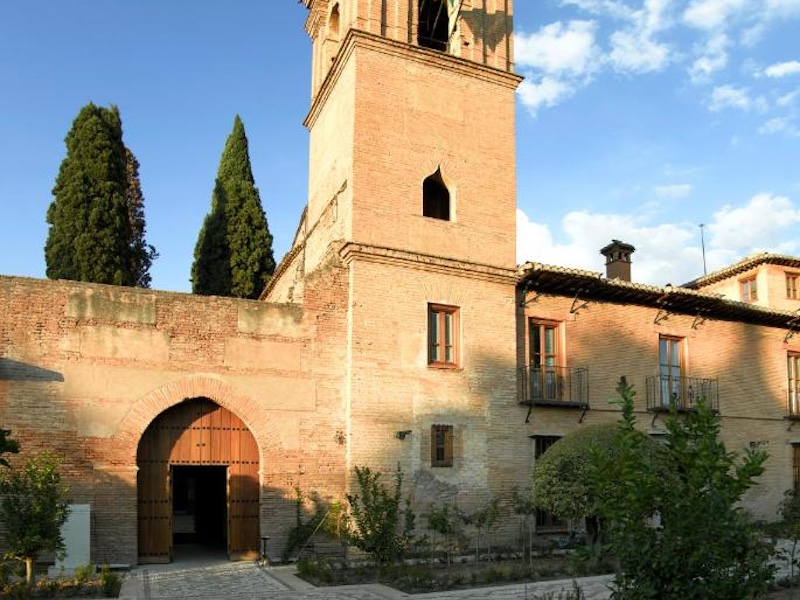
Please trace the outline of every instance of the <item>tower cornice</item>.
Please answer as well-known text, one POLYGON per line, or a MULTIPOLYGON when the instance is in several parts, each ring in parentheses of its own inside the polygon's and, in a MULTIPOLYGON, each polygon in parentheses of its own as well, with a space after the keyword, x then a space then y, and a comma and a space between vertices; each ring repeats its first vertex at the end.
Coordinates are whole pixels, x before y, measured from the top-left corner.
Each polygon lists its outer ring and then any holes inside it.
POLYGON ((309 111, 303 123, 310 130, 341 74, 343 67, 357 47, 403 58, 410 61, 437 67, 468 77, 478 79, 515 90, 523 79, 521 75, 477 63, 473 61, 433 50, 390 39, 356 29, 350 29, 346 36, 330 70, 313 100, 309 111))

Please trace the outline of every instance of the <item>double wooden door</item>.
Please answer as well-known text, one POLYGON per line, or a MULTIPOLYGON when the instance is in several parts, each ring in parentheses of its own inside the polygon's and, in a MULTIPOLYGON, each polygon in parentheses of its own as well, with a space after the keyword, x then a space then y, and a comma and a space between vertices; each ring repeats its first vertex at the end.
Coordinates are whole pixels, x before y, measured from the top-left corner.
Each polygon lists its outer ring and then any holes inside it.
MULTIPOLYGON (((173 493, 175 468, 183 466, 215 467, 207 471, 218 473, 221 466, 225 468, 226 504, 213 509, 226 514, 208 515, 208 511, 197 511, 194 518, 225 519, 227 530, 224 535, 229 557, 233 559, 252 559, 258 557, 260 528, 259 471, 259 451, 252 434, 242 421, 228 410, 207 399, 199 398, 185 401, 167 410, 153 421, 141 439, 137 453, 138 475, 138 551, 140 563, 169 562, 173 559, 175 532, 175 513, 173 493)), ((192 469, 193 476, 202 477, 204 469, 192 469)), ((203 502, 203 497, 192 501, 203 502)))

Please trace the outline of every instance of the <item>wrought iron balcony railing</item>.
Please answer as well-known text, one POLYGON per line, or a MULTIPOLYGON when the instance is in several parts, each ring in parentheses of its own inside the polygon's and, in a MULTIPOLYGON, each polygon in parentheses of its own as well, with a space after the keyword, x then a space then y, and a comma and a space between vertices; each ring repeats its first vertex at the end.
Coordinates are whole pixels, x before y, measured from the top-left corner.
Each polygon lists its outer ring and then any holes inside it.
POLYGON ((701 378, 664 375, 657 375, 646 378, 647 392, 647 408, 651 411, 665 411, 674 410, 681 412, 693 410, 700 399, 704 400, 714 413, 719 411, 719 401, 718 380, 701 378))
POLYGON ((554 366, 552 367, 529 367, 522 369, 520 380, 522 388, 521 392, 520 403, 532 406, 564 406, 589 408, 589 385, 588 368, 584 367, 577 368, 554 366))

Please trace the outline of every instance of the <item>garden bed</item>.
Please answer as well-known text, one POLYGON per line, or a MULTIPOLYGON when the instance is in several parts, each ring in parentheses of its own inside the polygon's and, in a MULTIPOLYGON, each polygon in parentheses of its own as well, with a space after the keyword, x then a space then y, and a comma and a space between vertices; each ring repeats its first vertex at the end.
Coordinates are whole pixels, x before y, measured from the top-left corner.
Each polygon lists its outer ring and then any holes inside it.
POLYGON ((27 598, 115 598, 119 596, 122 583, 122 576, 117 572, 105 567, 97 571, 90 565, 76 569, 74 574, 49 577, 45 571, 38 572, 33 587, 27 586, 22 575, 7 563, 0 563, 0 598, 4 599, 27 598))
POLYGON ((381 583, 407 593, 422 593, 436 591, 464 589, 486 586, 565 579, 609 573, 613 572, 613 567, 609 562, 587 560, 579 553, 563 553, 536 557, 531 561, 503 559, 477 562, 469 558, 454 559, 449 565, 439 561, 411 561, 380 567, 373 564, 358 564, 346 567, 341 561, 331 561, 323 559, 303 559, 298 562, 298 575, 310 583, 319 586, 329 586, 371 583, 381 583))

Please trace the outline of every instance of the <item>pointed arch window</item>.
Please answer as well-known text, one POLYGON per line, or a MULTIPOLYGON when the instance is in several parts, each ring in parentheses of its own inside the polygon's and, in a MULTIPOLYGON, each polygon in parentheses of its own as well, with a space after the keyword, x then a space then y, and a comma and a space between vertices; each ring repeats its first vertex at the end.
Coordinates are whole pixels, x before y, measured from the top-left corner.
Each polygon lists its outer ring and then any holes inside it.
POLYGON ((449 18, 448 13, 447 0, 419 0, 418 11, 418 39, 417 41, 420 46, 441 51, 447 51, 449 28, 449 18))
POLYGON ((451 218, 451 205, 450 193, 443 179, 440 168, 437 171, 425 179, 423 183, 423 216, 449 221, 451 218))
POLYGON ((335 41, 339 41, 340 37, 340 16, 339 5, 338 3, 333 6, 328 21, 328 35, 330 40, 335 41))

